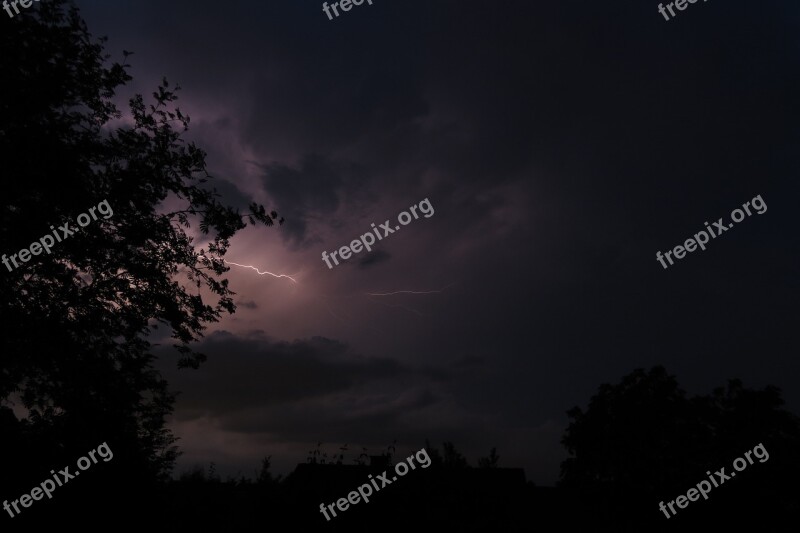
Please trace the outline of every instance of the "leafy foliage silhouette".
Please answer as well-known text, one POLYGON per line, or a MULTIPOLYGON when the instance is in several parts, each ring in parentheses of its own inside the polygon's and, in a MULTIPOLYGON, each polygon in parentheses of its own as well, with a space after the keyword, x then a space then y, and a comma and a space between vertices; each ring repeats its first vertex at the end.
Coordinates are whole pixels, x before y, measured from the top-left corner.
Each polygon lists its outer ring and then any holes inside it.
MULTIPOLYGON (((4 424, 18 433, 21 453, 44 447, 56 465, 61 458, 70 461, 106 440, 119 458, 108 468, 123 469, 130 479, 166 479, 177 455, 176 440, 164 425, 175 398, 154 366, 151 339, 161 325, 173 340, 179 366, 197 368, 206 357, 192 348, 207 324, 235 311, 224 258, 231 237, 249 224, 273 226, 279 214, 253 202, 245 214, 223 203, 206 168, 206 152, 182 137, 191 120, 175 104, 179 89, 163 79, 149 101, 137 94, 130 99, 126 115, 114 104, 117 90, 133 79, 128 73, 130 52, 124 51, 122 62, 109 62, 104 38, 93 38, 77 9, 60 0, 39 3, 23 16, 2 20, 0 42, 6 51, 0 58, 4 81, 0 88, 0 128, 0 153, 7 176, 0 230, 1 250, 13 253, 52 231, 49 226, 65 223, 105 199, 113 209, 113 217, 99 219, 12 272, 4 272, 0 290, 0 321, 5 327, 0 354, 0 400, 16 403, 25 415, 19 424, 4 424), (198 236, 206 243, 198 250, 194 244, 198 236)), ((6 478, 14 482, 21 474, 10 464, 6 478)))
POLYGON ((661 525, 667 520, 655 510, 659 501, 673 499, 706 477, 704 472, 725 466, 761 442, 773 457, 771 462, 752 466, 737 481, 737 485, 713 495, 711 504, 691 508, 692 514, 708 512, 718 520, 728 517, 735 524, 747 520, 746 510, 756 513, 750 519, 761 520, 763 516, 782 517, 796 504, 798 494, 796 478, 800 471, 800 418, 784 409, 780 391, 771 385, 759 390, 745 388, 739 379, 730 380, 727 386, 714 389, 710 395, 688 396, 675 379, 660 365, 648 371, 638 369, 627 375, 617 385, 603 384, 591 399, 586 410, 576 407, 567 412, 571 420, 562 441, 570 456, 561 465, 561 486, 572 491, 597 521, 632 528, 654 520, 661 525))
POLYGON ((479 458, 478 463, 479 468, 498 468, 499 458, 496 448, 492 448, 488 457, 483 458, 479 458))

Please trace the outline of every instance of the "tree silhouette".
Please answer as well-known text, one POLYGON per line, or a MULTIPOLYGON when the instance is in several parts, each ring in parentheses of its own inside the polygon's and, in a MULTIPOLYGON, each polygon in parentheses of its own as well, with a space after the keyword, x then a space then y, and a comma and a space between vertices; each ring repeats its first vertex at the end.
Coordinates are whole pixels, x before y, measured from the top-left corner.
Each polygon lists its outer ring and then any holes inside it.
POLYGON ((571 420, 562 441, 571 456, 562 463, 561 485, 582 498, 594 519, 631 527, 653 520, 662 525, 666 520, 655 508, 659 501, 673 499, 706 477, 705 471, 730 465, 733 460, 760 443, 773 454, 781 456, 780 465, 765 463, 750 467, 750 484, 737 478, 737 488, 717 497, 713 505, 695 506, 691 513, 700 513, 713 508, 718 510, 726 505, 738 511, 735 521, 745 519, 740 508, 744 501, 762 503, 761 515, 769 508, 775 517, 789 510, 797 491, 788 472, 799 473, 798 446, 800 442, 800 422, 796 416, 784 410, 780 392, 774 386, 759 390, 745 389, 740 380, 731 380, 727 387, 715 389, 711 395, 688 397, 663 367, 656 366, 648 372, 638 369, 623 378, 619 385, 602 384, 585 411, 576 407, 567 412, 571 420), (736 491, 754 491, 757 495, 741 493, 736 491))
POLYGON ((444 441, 441 453, 427 438, 425 441, 425 448, 431 459, 432 466, 439 467, 461 469, 470 467, 465 457, 456 449, 452 441, 444 441))
POLYGON ((443 466, 447 468, 466 468, 469 466, 467 460, 461 453, 457 451, 454 445, 451 441, 443 441, 443 466))
MULTIPOLYGON (((175 105, 178 89, 164 79, 148 102, 139 94, 129 100, 130 114, 123 114, 114 103, 116 90, 131 80, 125 63, 113 62, 103 53, 104 39, 93 39, 76 9, 59 0, 51 0, 1 23, 0 40, 5 51, 0 57, 4 83, 0 85, 0 152, 7 177, 0 229, 2 252, 14 254, 66 222, 74 228, 76 217, 106 200, 114 215, 100 217, 11 272, 1 266, 0 321, 5 327, 0 352, 0 400, 16 403, 27 414, 23 424, 4 423, 4 428, 15 428, 23 442, 46 442, 48 463, 57 466, 60 460, 70 461, 106 440, 118 457, 109 466, 131 478, 163 479, 170 471, 177 452, 173 435, 165 428, 164 419, 171 411, 174 397, 153 365, 150 337, 162 325, 174 341, 179 366, 196 368, 205 358, 190 345, 201 337, 204 326, 235 310, 223 260, 231 237, 249 223, 272 226, 279 215, 253 203, 246 214, 222 203, 206 170, 205 152, 182 137, 190 121, 175 105), (194 246, 197 238, 204 242, 199 250, 194 246)), ((6 479, 19 475, 10 463, 6 479)))
POLYGON ((499 461, 499 457, 497 453, 497 449, 493 447, 490 451, 489 457, 479 458, 478 463, 479 468, 497 468, 499 461))

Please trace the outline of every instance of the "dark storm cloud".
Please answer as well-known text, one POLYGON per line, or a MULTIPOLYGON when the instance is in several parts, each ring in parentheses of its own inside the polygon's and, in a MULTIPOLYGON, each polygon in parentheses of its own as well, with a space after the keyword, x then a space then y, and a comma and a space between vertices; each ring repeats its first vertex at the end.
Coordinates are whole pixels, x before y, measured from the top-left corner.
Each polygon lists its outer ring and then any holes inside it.
POLYGON ((321 152, 330 152, 342 149, 355 142, 369 139, 372 135, 399 129, 407 129, 411 122, 428 114, 428 106, 421 92, 420 77, 420 65, 398 50, 399 43, 390 41, 385 37, 371 43, 394 57, 391 62, 374 63, 374 52, 352 41, 332 35, 333 43, 318 35, 319 47, 303 51, 307 54, 297 60, 302 62, 303 69, 290 64, 281 65, 283 77, 255 77, 250 88, 253 95, 259 95, 253 101, 253 108, 246 127, 243 132, 245 140, 257 147, 267 149, 294 145, 321 152), (320 75, 326 78, 324 85, 319 85, 320 75), (372 64, 368 73, 364 69, 367 62, 372 64), (340 61, 343 54, 348 55, 348 61, 340 61), (303 109, 301 116, 294 112, 298 109, 303 109))
POLYGON ((245 301, 236 302, 236 305, 244 308, 254 310, 254 309, 258 309, 258 305, 255 301, 249 300, 245 301))
POLYGON ((365 180, 364 171, 355 165, 335 163, 319 155, 306 155, 297 168, 277 163, 262 165, 264 186, 284 216, 292 220, 283 234, 287 240, 300 247, 306 247, 317 242, 309 232, 309 221, 317 222, 321 225, 336 225, 333 215, 337 212, 344 198, 356 197, 365 180))
POLYGON ((360 259, 359 259, 358 263, 359 268, 364 269, 374 266, 389 260, 391 258, 391 254, 383 250, 375 249, 360 259))
POLYGON ((250 196, 242 192, 236 185, 225 179, 215 177, 207 181, 202 187, 207 190, 216 192, 219 201, 226 205, 228 205, 238 209, 242 212, 247 212, 247 209, 252 200, 250 196))
POLYGON ((435 393, 428 389, 421 389, 407 393, 398 399, 390 400, 379 395, 353 396, 336 396, 291 403, 284 406, 246 407, 228 414, 220 419, 221 427, 229 431, 253 434, 265 433, 286 441, 312 441, 320 439, 345 442, 374 440, 388 442, 399 433, 406 434, 413 431, 413 425, 407 420, 441 401, 441 393, 435 393))
POLYGON ((469 368, 480 367, 486 364, 486 360, 484 357, 471 355, 467 355, 460 358, 453 363, 454 368, 469 368))
POLYGON ((164 366, 164 371, 174 389, 180 391, 176 420, 189 421, 199 418, 213 418, 224 430, 245 433, 268 433, 290 441, 319 438, 353 440, 357 437, 368 439, 378 434, 387 439, 401 427, 410 425, 404 419, 441 401, 442 393, 432 391, 428 383, 447 373, 436 368, 413 369, 392 359, 359 356, 341 342, 319 337, 291 342, 274 341, 259 333, 245 337, 219 332, 209 335, 199 348, 210 357, 199 372, 187 372, 164 366))
MULTIPOLYGON (((575 195, 632 196, 652 190, 652 182, 666 178, 697 182, 693 173, 675 172, 682 158, 664 157, 666 145, 673 152, 717 152, 707 159, 716 161, 732 140, 748 138, 747 129, 763 112, 753 105, 736 109, 736 102, 758 100, 768 105, 797 92, 797 80, 785 76, 776 62, 752 61, 754 72, 739 78, 740 60, 781 55, 784 44, 775 35, 784 11, 771 2, 749 23, 747 39, 736 35, 742 7, 703 6, 674 23, 665 23, 650 5, 611 10, 604 3, 567 2, 514 2, 499 10, 474 2, 427 2, 410 0, 400 5, 388 2, 330 22, 316 4, 241 2, 221 11, 212 8, 217 4, 179 1, 169 5, 120 2, 121 9, 147 27, 155 9, 168 20, 180 13, 190 18, 181 38, 152 29, 144 46, 158 48, 192 84, 193 94, 226 95, 232 79, 237 81, 236 99, 249 102, 241 134, 246 143, 268 151, 279 145, 327 156, 338 150, 353 149, 363 161, 382 162, 388 167, 404 162, 410 170, 432 166, 445 171, 451 181, 484 183, 507 180, 535 161, 551 171, 576 170, 583 176, 579 184, 565 184, 575 195), (729 139, 710 132, 734 112, 740 116, 729 139), (196 54, 216 65, 211 77, 205 63, 182 61, 196 54), (207 39, 209 26, 218 34, 235 34, 237 39, 207 39), (735 48, 723 52, 716 43, 728 39, 735 48), (686 34, 674 40, 674 27, 680 22, 686 34), (692 90, 684 89, 684 79, 692 79, 692 90), (604 187, 614 177, 610 191, 604 187)), ((765 146, 787 132, 788 124, 774 121, 772 128, 754 140, 765 146)), ((415 182, 415 171, 403 176, 406 184, 415 182)), ((371 177, 386 183, 392 178, 375 173, 371 177)))
POLYGON ((246 407, 255 408, 312 398, 349 390, 364 382, 397 377, 410 370, 392 359, 357 356, 344 343, 319 337, 291 342, 275 341, 260 335, 246 339, 222 331, 209 335, 199 348, 210 357, 202 372, 169 371, 176 389, 185 391, 180 407, 185 416, 207 414, 217 416, 235 412, 246 407))

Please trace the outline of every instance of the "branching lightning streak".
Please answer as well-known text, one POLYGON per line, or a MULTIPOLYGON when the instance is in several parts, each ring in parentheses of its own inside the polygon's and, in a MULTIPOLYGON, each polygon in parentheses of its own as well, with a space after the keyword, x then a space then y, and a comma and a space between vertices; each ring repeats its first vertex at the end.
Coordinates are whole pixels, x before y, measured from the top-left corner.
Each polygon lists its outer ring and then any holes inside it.
POLYGON ((233 265, 251 269, 256 271, 260 275, 269 275, 278 278, 287 278, 293 282, 293 283, 297 284, 297 281, 291 276, 283 274, 277 274, 270 272, 266 271, 262 272, 257 269, 256 267, 248 265, 244 265, 229 261, 226 260, 225 263, 233 265))
POLYGON ((429 294, 438 293, 442 292, 438 290, 434 291, 416 291, 405 290, 401 291, 397 291, 388 293, 365 293, 369 296, 389 296, 399 294, 417 294, 419 295, 424 294, 429 294))
POLYGON ((429 294, 440 293, 456 283, 452 283, 439 290, 425 291, 418 291, 404 290, 385 293, 365 293, 366 295, 371 296, 390 296, 400 294, 411 294, 420 295, 429 294))
MULTIPOLYGON (((447 285, 441 289, 437 290, 423 291, 403 290, 381 293, 363 293, 364 295, 372 297, 385 297, 403 294, 422 295, 441 293, 458 282, 454 282, 447 285)), ((267 271, 261 271, 253 265, 245 265, 225 260, 225 263, 253 270, 260 275, 269 275, 276 278, 288 278, 293 284, 298 284, 297 280, 292 276, 285 274, 278 274, 267 271)), ((372 301, 372 303, 377 303, 389 308, 399 308, 416 315, 425 318, 424 314, 415 309, 400 305, 391 305, 376 301, 372 301)), ((345 322, 341 317, 336 314, 326 302, 322 302, 329 314, 344 324, 345 322)), ((327 299, 324 295, 319 295, 322 296, 327 299)))

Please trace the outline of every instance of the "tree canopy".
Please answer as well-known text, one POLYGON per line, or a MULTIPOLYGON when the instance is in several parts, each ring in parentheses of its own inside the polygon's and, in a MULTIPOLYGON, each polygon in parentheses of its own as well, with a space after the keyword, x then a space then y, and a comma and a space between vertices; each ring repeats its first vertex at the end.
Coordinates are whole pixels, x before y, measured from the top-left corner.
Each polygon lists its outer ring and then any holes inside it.
POLYGON ((135 470, 157 478, 168 473, 176 454, 175 439, 163 425, 171 409, 174 397, 153 365, 152 334, 160 327, 172 336, 179 366, 196 368, 205 358, 192 347, 206 325, 235 310, 223 259, 232 236, 248 224, 273 226, 279 215, 253 203, 245 214, 225 204, 206 169, 206 152, 184 137, 191 121, 176 105, 178 89, 164 79, 149 98, 133 94, 125 111, 117 107, 118 91, 130 81, 127 51, 115 62, 104 51, 105 39, 92 37, 77 10, 60 0, 52 0, 0 24, 3 53, 0 57, 0 149, 5 185, 0 232, 1 253, 15 254, 67 222, 76 233, 10 271, 3 267, 0 288, 0 321, 5 327, 0 354, 0 398, 25 411, 22 423, 14 423, 7 408, 0 420, 4 429, 43 439, 72 462, 75 458, 65 448, 82 453, 106 440, 135 470), (114 213, 78 228, 76 217, 105 201, 114 213))
MULTIPOLYGON (((762 443, 772 456, 780 459, 750 467, 747 472, 750 482, 737 480, 738 486, 714 501, 714 505, 735 508, 747 500, 751 508, 763 515, 770 508, 775 516, 782 516, 792 505, 797 492, 792 476, 800 472, 800 419, 783 408, 784 403, 779 389, 769 386, 761 390, 745 388, 741 380, 735 379, 705 395, 689 396, 663 367, 657 366, 648 371, 638 369, 624 377, 618 385, 602 384, 585 409, 576 407, 568 411, 570 422, 562 441, 570 455, 561 465, 561 485, 586 498, 595 508, 597 515, 615 523, 644 524, 653 519, 659 523, 667 521, 655 509, 659 501, 673 499, 706 477, 704 472, 730 466, 733 460, 762 443)), ((709 507, 697 507, 691 512, 700 512, 709 507)), ((726 515, 717 507, 717 515, 726 515)))

